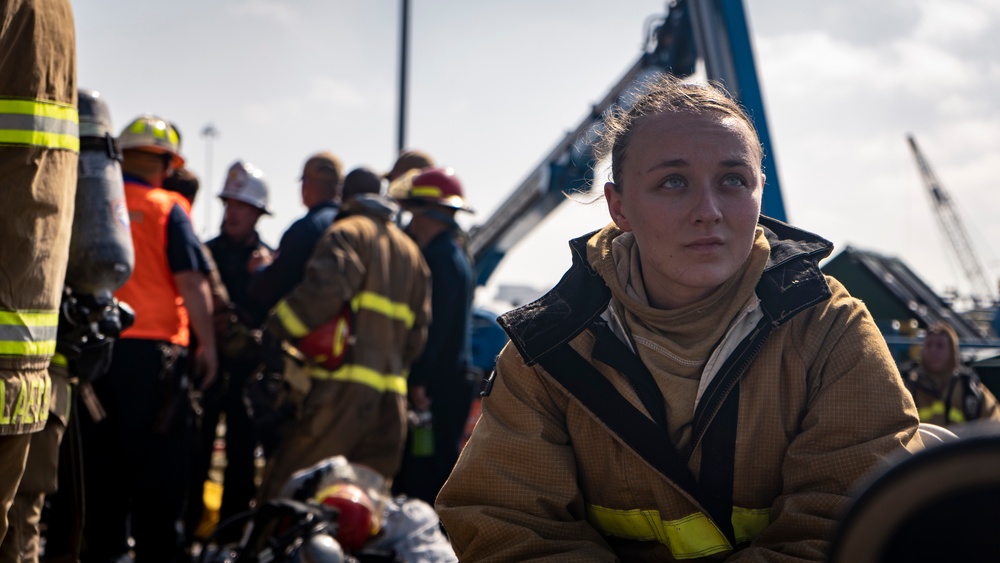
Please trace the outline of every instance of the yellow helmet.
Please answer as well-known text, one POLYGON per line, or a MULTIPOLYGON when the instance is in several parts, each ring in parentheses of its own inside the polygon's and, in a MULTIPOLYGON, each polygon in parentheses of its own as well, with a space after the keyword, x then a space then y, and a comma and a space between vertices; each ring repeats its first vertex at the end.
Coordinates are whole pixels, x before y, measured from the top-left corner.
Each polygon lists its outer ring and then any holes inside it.
POLYGON ((168 121, 151 114, 146 114, 136 118, 124 128, 119 137, 120 150, 137 149, 160 154, 169 154, 173 156, 172 167, 177 168, 182 167, 185 161, 180 154, 180 135, 175 127, 168 121))

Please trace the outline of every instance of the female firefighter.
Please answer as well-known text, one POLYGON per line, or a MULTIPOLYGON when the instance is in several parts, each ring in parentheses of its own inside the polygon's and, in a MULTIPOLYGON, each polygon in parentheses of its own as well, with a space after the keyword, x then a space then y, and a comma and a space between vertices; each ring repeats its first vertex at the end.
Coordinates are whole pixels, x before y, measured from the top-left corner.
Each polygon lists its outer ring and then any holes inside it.
POLYGON ((558 558, 589 561, 764 560, 821 560, 852 485, 885 457, 920 447, 917 413, 882 338, 865 306, 816 266, 833 246, 818 236, 760 215, 763 182, 761 145, 749 117, 720 87, 687 84, 666 76, 651 83, 631 107, 608 114, 602 148, 611 156, 611 180, 603 189, 613 223, 571 242, 574 264, 548 295, 499 319, 511 338, 486 386, 482 417, 436 504, 461 561, 558 558))

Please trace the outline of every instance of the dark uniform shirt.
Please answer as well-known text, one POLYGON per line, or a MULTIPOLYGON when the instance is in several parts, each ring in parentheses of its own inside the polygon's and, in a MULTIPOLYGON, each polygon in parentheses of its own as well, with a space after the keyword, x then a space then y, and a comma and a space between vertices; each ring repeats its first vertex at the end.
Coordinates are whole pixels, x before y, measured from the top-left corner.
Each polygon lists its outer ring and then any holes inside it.
POLYGON ((453 386, 457 379, 463 378, 469 361, 471 330, 471 306, 475 282, 469 258, 456 239, 453 231, 444 231, 436 236, 422 252, 431 272, 432 286, 432 311, 427 342, 422 356, 412 367, 409 379, 410 386, 426 385, 430 394, 439 386, 453 386))
POLYGON ((301 281, 306 265, 316 243, 334 220, 339 210, 339 205, 333 201, 324 201, 310 208, 306 215, 292 224, 282 236, 274 261, 253 274, 248 289, 248 296, 260 310, 269 311, 283 297, 301 281))
POLYGON ((249 298, 248 291, 251 275, 247 268, 249 262, 254 251, 259 250, 273 251, 261 239, 255 231, 252 241, 247 244, 236 244, 223 234, 205 243, 216 263, 221 279, 227 290, 232 304, 236 307, 238 314, 253 326, 259 326, 267 312, 254 301, 249 298))

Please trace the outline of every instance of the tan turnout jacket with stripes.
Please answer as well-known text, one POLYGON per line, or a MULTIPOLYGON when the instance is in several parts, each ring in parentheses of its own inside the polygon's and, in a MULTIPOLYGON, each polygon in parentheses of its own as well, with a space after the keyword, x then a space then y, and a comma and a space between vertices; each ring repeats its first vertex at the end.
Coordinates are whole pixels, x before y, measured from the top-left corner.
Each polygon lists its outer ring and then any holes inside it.
POLYGON ((74 21, 69 0, 52 1, 8 0, 0 3, 0 185, 3 191, 3 210, 0 225, 0 397, 0 436, 31 433, 44 427, 49 411, 50 381, 46 371, 55 348, 58 314, 68 256, 76 190, 79 144, 74 21))
MULTIPOLYGON (((778 308, 780 321, 747 369, 740 371, 732 479, 732 522, 736 543, 735 549, 700 502, 640 456, 535 360, 562 339, 609 380, 633 408, 650 417, 622 372, 594 358, 595 331, 585 322, 581 333, 563 329, 562 321, 590 305, 590 320, 607 308, 593 284, 603 285, 597 272, 613 271, 599 263, 612 257, 597 247, 600 235, 573 240, 575 266, 549 295, 501 318, 513 340, 500 355, 492 386, 482 404, 482 416, 452 475, 437 498, 436 508, 462 561, 673 561, 680 560, 781 561, 821 561, 853 485, 885 460, 919 447, 916 411, 879 332, 865 307, 832 278, 824 278, 815 264, 831 251, 827 241, 762 217, 772 252, 756 294, 807 291, 797 299, 807 304, 796 313, 778 308)), ((686 467, 697 477, 707 444, 697 441, 686 467)))
POLYGON ((423 350, 430 313, 429 270, 417 245, 392 222, 395 205, 379 196, 360 196, 348 203, 314 248, 302 282, 275 307, 268 320, 268 329, 292 342, 333 318, 347 302, 354 312, 352 347, 345 364, 332 372, 320 366, 308 367, 313 383, 298 419, 277 452, 266 489, 277 494, 291 473, 333 455, 344 455, 351 462, 367 465, 389 479, 398 469, 406 436, 406 379, 409 367, 423 350))

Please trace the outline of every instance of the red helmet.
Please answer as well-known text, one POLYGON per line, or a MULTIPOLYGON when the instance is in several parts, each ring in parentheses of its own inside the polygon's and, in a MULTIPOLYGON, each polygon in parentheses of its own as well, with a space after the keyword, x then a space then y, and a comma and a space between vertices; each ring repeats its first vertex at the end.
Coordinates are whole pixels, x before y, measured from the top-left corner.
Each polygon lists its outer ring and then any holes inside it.
POLYGON ((311 358, 318 364, 329 370, 336 370, 344 363, 350 346, 353 327, 353 312, 350 307, 350 303, 346 303, 334 318, 301 338, 295 345, 302 353, 311 358))
POLYGON ((322 504, 338 509, 336 539, 347 552, 354 552, 362 548, 377 529, 375 516, 375 507, 370 497, 357 485, 342 482, 334 484, 319 492, 316 497, 322 504))
POLYGON ((472 212, 470 208, 465 205, 464 191, 461 183, 452 168, 426 168, 413 177, 411 186, 406 199, 413 202, 426 202, 454 209, 459 209, 472 212))

